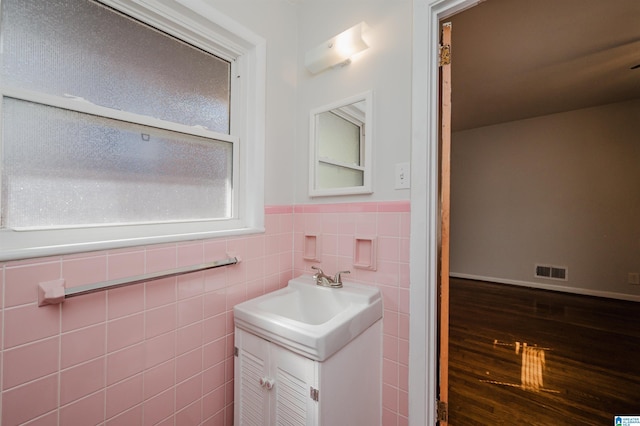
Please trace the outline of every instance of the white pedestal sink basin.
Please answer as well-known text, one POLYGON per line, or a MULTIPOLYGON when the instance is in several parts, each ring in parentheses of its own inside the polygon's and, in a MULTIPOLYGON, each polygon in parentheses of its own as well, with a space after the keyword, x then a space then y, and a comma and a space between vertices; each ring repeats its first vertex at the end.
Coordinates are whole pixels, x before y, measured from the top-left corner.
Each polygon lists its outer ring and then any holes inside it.
POLYGON ((382 318, 383 310, 380 291, 374 287, 344 282, 343 288, 329 288, 316 285, 312 275, 304 275, 290 280, 287 287, 239 304, 234 307, 234 314, 236 326, 314 360, 323 361, 335 353, 377 321, 382 318))

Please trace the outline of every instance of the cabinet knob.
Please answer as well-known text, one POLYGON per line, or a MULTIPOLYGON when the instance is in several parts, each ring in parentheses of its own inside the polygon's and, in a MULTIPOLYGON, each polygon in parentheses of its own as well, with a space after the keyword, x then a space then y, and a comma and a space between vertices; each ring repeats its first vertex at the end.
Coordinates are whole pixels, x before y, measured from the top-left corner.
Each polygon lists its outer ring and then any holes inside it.
POLYGON ((274 384, 274 380, 267 377, 263 377, 259 379, 259 383, 263 388, 264 386, 267 390, 271 390, 273 388, 274 384))

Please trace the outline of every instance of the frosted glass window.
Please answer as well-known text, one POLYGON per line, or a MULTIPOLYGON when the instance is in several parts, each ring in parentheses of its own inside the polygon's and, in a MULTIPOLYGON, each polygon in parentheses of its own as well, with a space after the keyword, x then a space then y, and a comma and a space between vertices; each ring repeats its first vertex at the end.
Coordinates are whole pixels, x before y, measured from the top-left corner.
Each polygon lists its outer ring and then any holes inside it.
POLYGON ((196 48, 95 2, 86 0, 2 0, 2 61, 1 76, 3 85, 60 96, 74 96, 100 106, 131 112, 191 126, 201 126, 216 132, 230 134, 230 62, 196 48))
POLYGON ((266 40, 230 20, 207 1, 121 0, 0 0, 0 261, 237 235, 264 231, 264 143, 266 40))
POLYGON ((232 214, 232 143, 144 126, 5 97, 2 104, 2 138, 4 145, 2 168, 2 226, 8 228, 31 228, 64 227, 172 221, 188 221, 227 218, 232 214))

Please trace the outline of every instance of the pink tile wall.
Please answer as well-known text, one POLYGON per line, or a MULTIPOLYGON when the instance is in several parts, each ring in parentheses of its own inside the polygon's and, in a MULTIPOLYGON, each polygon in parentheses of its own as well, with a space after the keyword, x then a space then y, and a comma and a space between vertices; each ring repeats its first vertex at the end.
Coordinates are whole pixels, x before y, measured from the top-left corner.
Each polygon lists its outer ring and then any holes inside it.
POLYGON ((406 202, 394 202, 306 205, 299 205, 294 207, 294 275, 313 272, 311 265, 320 266, 328 275, 343 270, 351 270, 351 275, 345 275, 344 279, 377 286, 382 291, 384 303, 383 344, 383 426, 403 426, 408 424, 408 359, 409 337, 409 271, 410 203, 406 202), (376 270, 354 268, 354 242, 356 238, 375 238, 377 243, 376 270), (305 235, 318 235, 320 242, 319 263, 303 259, 305 235))
POLYGON ((305 232, 317 234, 322 239, 321 266, 328 272, 351 270, 350 279, 379 287, 384 295, 383 426, 407 425, 408 408, 409 202, 384 202, 266 207, 265 234, 0 263, 0 342, 0 423, 5 426, 18 424, 47 425, 97 424, 102 425, 233 425, 233 305, 285 285, 292 276, 310 272, 312 263, 301 258, 305 232), (72 298, 60 305, 37 307, 37 283, 63 278, 69 287, 224 258, 228 254, 242 257, 238 265, 72 298), (376 271, 353 269, 353 242, 355 237, 376 237, 378 246, 376 271))
POLYGON ((0 319, 1 341, 0 356, 1 424, 7 426, 20 424, 41 425, 143 425, 162 424, 231 426, 233 419, 233 304, 284 286, 292 276, 293 208, 279 207, 266 209, 266 233, 260 235, 145 247, 0 263, 0 319), (37 307, 37 283, 63 278, 69 287, 225 258, 227 254, 240 256, 242 262, 236 265, 68 299, 61 305, 37 307))

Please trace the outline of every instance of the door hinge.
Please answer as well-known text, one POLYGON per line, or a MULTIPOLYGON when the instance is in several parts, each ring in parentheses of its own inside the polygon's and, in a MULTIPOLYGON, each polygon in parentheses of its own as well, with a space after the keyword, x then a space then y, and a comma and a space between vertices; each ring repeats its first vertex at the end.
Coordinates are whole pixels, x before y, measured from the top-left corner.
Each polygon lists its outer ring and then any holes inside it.
POLYGON ((446 402, 440 401, 438 399, 436 408, 437 420, 439 422, 447 422, 448 420, 448 405, 446 402))
POLYGON ((439 66, 442 66, 451 64, 451 47, 448 43, 444 45, 440 45, 439 50, 439 66))
POLYGON ((234 356, 237 357, 238 357, 239 353, 239 351, 238 347, 234 347, 234 356))
POLYGON ((319 390, 312 387, 310 389, 310 395, 311 399, 315 401, 319 401, 319 390))

